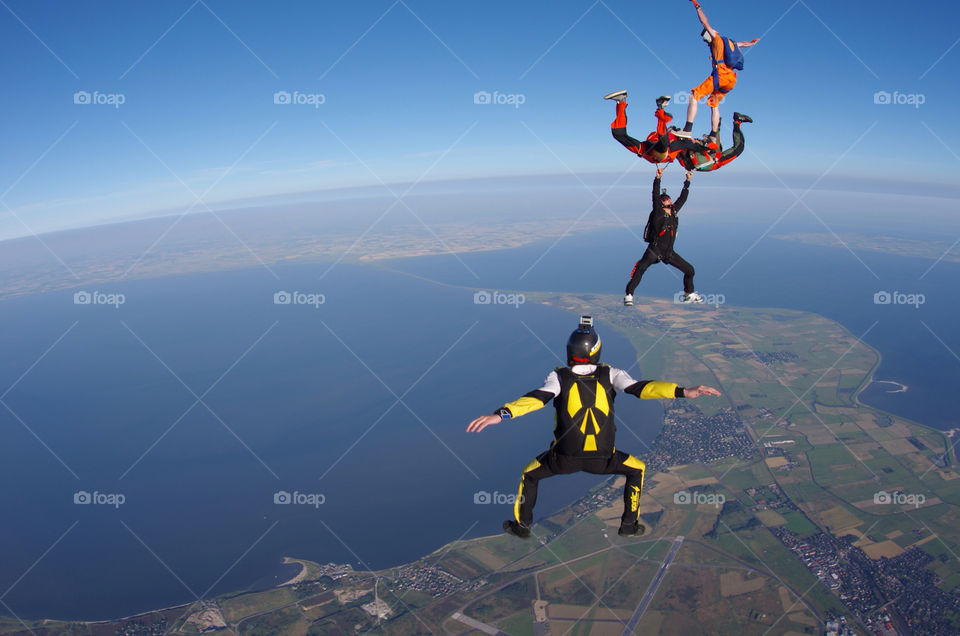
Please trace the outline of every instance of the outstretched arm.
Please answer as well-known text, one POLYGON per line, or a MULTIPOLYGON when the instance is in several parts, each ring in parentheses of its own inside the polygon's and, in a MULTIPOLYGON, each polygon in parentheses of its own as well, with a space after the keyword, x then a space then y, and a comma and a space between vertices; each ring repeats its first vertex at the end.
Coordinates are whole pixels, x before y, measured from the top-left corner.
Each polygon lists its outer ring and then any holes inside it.
POLYGON ((684 388, 675 383, 659 381, 638 381, 631 377, 628 372, 620 369, 612 369, 611 380, 616 390, 631 394, 641 399, 680 398, 695 398, 703 395, 720 396, 720 392, 712 387, 701 385, 684 388))
POLYGON ((560 387, 559 380, 555 372, 551 372, 542 388, 532 391, 513 401, 506 403, 492 414, 480 416, 472 420, 467 427, 467 432, 479 432, 489 426, 498 424, 504 419, 521 416, 544 407, 548 403, 559 393, 560 387))
POLYGON ((626 388, 624 392, 632 394, 641 399, 676 398, 695 398, 701 396, 720 396, 721 394, 717 389, 704 385, 698 385, 694 387, 681 387, 674 383, 658 381, 639 381, 626 388))
POLYGON ((652 204, 655 211, 662 213, 662 202, 660 198, 661 194, 661 178, 664 171, 663 167, 657 166, 656 173, 652 188, 652 204))
POLYGON ((712 28, 707 19, 703 11, 701 6, 695 2, 695 5, 699 20, 705 29, 710 33, 712 37, 716 37, 718 35, 717 31, 712 28))
POLYGON ((759 40, 759 38, 754 38, 753 40, 747 41, 742 41, 737 43, 737 46, 741 48, 747 48, 755 45, 759 40))
POLYGON ((674 211, 678 213, 685 203, 687 199, 689 191, 689 187, 691 182, 692 171, 686 171, 686 178, 683 185, 681 193, 674 203, 674 211))
POLYGON ((659 381, 637 381, 623 389, 625 393, 631 394, 640 399, 678 398, 683 397, 683 388, 674 383, 659 381))

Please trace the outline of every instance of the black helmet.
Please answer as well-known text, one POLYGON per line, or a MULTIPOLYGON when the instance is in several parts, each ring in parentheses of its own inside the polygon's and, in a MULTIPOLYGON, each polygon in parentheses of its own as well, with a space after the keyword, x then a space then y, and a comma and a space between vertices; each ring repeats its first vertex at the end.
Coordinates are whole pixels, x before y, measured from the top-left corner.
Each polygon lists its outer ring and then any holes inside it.
POLYGON ((597 364, 600 358, 602 343, 598 335, 593 328, 593 320, 591 316, 581 316, 579 328, 571 334, 567 344, 567 363, 569 367, 580 364, 597 364))

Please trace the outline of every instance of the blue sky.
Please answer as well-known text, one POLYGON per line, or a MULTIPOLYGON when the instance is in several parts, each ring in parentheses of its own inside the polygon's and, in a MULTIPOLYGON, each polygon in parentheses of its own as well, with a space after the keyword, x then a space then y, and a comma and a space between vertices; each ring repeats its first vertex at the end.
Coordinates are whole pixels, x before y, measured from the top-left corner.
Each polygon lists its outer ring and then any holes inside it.
MULTIPOLYGON (((5 150, 0 161, 0 238, 106 222, 194 204, 198 195, 210 204, 253 196, 410 180, 576 172, 624 172, 636 161, 608 135, 614 107, 600 97, 614 88, 630 90, 631 131, 638 137, 650 132, 653 97, 684 92, 708 75, 709 60, 690 1, 437 2, 432 0, 262 3, 180 0, 156 3, 4 1, 0 9, 0 66, 6 97, 0 105, 5 150), (474 104, 477 91, 522 96, 522 106, 474 104), (323 104, 275 104, 277 91, 322 96, 323 104), (123 97, 123 105, 73 103, 76 92, 123 97)), ((749 112, 757 122, 748 128, 748 153, 726 169, 748 174, 864 176, 902 182, 905 191, 924 184, 956 184, 960 129, 955 112, 960 8, 954 3, 871 2, 706 0, 703 5, 716 29, 742 40, 762 35, 723 110, 749 112), (878 90, 903 97, 921 95, 922 105, 874 103, 878 90)), ((696 131, 706 128, 709 112, 702 108, 696 131)), ((684 106, 668 107, 682 121, 684 106)), ((703 178, 723 179, 723 171, 703 178)))

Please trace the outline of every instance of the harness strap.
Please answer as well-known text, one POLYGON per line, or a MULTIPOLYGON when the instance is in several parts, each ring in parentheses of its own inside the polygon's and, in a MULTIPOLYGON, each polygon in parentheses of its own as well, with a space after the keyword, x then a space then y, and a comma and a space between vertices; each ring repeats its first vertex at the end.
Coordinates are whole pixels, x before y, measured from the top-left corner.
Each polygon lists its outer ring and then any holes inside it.
MULTIPOLYGON (((721 89, 718 68, 720 60, 718 60, 713 56, 711 48, 712 70, 711 74, 713 81, 713 86, 714 92, 718 92, 724 94, 728 94, 728 90, 721 89)), ((724 38, 723 42, 724 50, 726 51, 727 44, 724 38)))

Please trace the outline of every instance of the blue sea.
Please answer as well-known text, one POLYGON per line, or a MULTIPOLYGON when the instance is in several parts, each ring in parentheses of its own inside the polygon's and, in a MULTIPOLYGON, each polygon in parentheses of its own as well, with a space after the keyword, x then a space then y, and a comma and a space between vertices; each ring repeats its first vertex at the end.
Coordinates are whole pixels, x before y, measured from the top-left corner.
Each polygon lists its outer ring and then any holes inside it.
MULTIPOLYGON (((454 539, 497 533, 511 506, 474 503, 515 492, 519 471, 551 440, 552 416, 547 410, 470 436, 464 430, 469 420, 537 387, 556 364, 577 318, 533 303, 516 307, 475 306, 472 290, 444 287, 380 269, 342 265, 321 279, 327 265, 278 268, 279 282, 264 269, 173 277, 37 295, 0 303, 5 328, 0 374, 10 409, 0 411, 0 477, 6 485, 0 492, 5 521, 0 528, 0 587, 14 586, 3 600, 20 617, 104 619, 281 581, 283 555, 380 569, 417 558, 454 539), (105 301, 123 298, 122 305, 73 304, 77 292, 105 301), (274 294, 288 292, 291 304, 274 304, 274 294), (94 503, 73 503, 85 491, 94 503), (295 503, 275 504, 286 492, 295 503)), ((661 415, 659 405, 620 400, 621 446, 639 452, 656 436, 661 415)), ((538 510, 546 514, 581 496, 598 478, 584 475, 558 479, 542 492, 538 510)), ((608 363, 629 367, 636 357, 626 339, 605 333, 608 363)))
MULTIPOLYGON (((26 618, 104 619, 271 583, 290 571, 279 566, 282 555, 379 569, 414 559, 454 539, 496 533, 510 506, 474 503, 478 493, 513 494, 521 466, 548 445, 552 427, 550 409, 467 436, 466 422, 539 385, 559 360, 577 317, 541 305, 475 305, 474 290, 557 290, 619 294, 644 245, 627 229, 587 233, 510 250, 409 259, 365 267, 341 264, 324 277, 326 265, 281 266, 278 281, 263 268, 162 278, 31 296, 0 302, 3 324, 0 378, 7 408, 0 409, 0 505, 6 513, 0 529, 0 586, 9 609, 26 618), (75 292, 122 294, 123 304, 74 304, 75 292), (286 291, 292 303, 275 305, 274 295, 286 291), (73 503, 86 492, 100 503, 73 503)), ((906 393, 889 394, 877 384, 862 396, 869 404, 941 429, 957 425, 950 388, 960 379, 960 335, 954 326, 957 264, 943 262, 920 280, 931 261, 765 239, 749 250, 758 233, 716 226, 683 233, 676 249, 697 267, 697 287, 703 293, 723 294, 732 305, 786 307, 812 311, 836 320, 883 353, 877 377, 907 384, 906 393), (874 304, 875 292, 924 294, 920 307, 874 304)), ((660 429, 660 406, 621 398, 619 446, 639 454, 660 429)), ((543 486, 537 514, 546 514, 579 497, 598 478, 584 475, 556 478, 543 486)), ((660 264, 649 271, 637 294, 671 298, 681 283, 660 264)), ((623 336, 604 330, 605 361, 628 368, 637 356, 623 336)))

